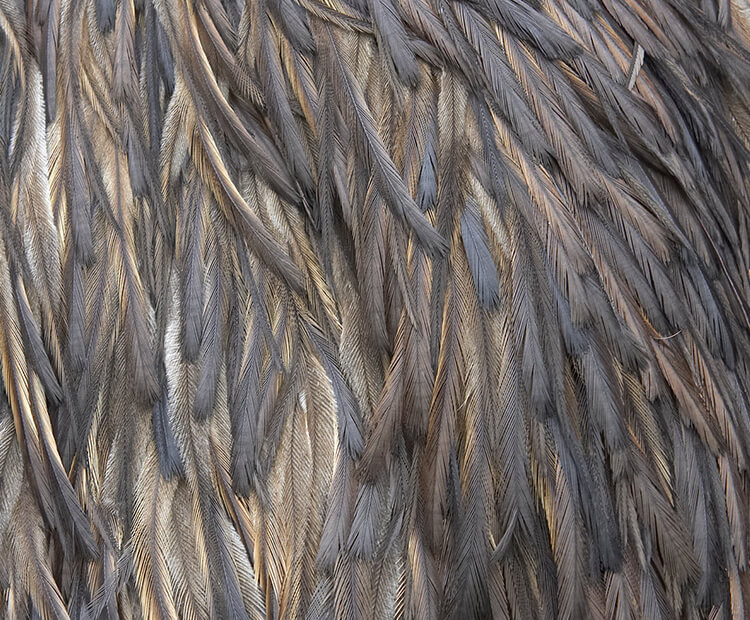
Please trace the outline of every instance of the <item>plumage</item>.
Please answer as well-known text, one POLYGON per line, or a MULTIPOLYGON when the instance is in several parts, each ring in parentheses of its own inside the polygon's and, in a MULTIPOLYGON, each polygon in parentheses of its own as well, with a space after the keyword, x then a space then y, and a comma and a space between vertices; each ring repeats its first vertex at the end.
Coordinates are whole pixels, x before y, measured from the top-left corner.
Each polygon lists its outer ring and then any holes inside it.
POLYGON ((0 558, 0 618, 293 618, 324 619, 745 618, 750 580, 750 4, 742 0, 124 0, 0 0, 0 558))

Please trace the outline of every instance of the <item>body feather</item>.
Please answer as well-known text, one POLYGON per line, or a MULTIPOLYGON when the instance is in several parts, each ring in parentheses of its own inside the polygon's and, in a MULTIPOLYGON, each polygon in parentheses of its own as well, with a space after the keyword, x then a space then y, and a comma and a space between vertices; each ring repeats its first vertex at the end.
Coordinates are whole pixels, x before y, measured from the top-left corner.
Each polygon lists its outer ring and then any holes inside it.
POLYGON ((750 402, 750 8, 745 0, 196 0, 0 0, 0 555, 1 618, 252 618, 367 619, 743 618, 748 607, 750 402))

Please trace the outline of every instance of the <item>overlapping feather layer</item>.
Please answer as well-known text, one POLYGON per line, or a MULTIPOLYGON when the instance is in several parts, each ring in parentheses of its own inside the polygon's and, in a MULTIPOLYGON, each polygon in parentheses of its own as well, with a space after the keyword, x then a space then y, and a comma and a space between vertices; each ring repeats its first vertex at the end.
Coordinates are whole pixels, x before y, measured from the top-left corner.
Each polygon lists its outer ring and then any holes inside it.
POLYGON ((748 563, 750 405, 750 11, 745 0, 118 0, 0 0, 0 528, 0 616, 7 618, 287 618, 324 619, 743 618, 750 614, 748 563))

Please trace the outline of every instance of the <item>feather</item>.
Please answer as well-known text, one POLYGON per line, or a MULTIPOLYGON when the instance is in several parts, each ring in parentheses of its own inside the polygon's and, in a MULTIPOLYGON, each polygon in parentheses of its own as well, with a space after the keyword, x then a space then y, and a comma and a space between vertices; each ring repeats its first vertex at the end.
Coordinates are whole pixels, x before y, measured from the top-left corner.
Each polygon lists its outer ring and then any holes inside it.
POLYGON ((95 4, 97 26, 104 34, 110 31, 114 28, 115 22, 117 5, 115 0, 97 0, 95 4))
POLYGON ((745 0, 236 0, 38 0, 26 3, 0 0, 0 538, 0 616, 11 618, 558 618, 742 618, 747 608, 750 427, 750 110, 750 23, 745 0))
POLYGON ((18 314, 23 331, 25 344, 30 350, 30 355, 37 374, 42 382, 49 397, 55 404, 59 404, 63 399, 62 389, 51 365, 41 337, 39 328, 34 319, 22 282, 17 278, 15 286, 15 297, 18 309, 18 314))
POLYGON ((351 390, 342 375, 329 343, 325 340, 317 327, 308 323, 305 328, 312 345, 317 351, 321 362, 331 383, 337 405, 338 421, 339 444, 352 458, 358 457, 363 447, 362 426, 359 406, 351 390))
POLYGON ((203 326, 198 357, 199 372, 193 413, 198 420, 204 420, 213 410, 216 393, 220 362, 219 348, 223 330, 222 325, 224 312, 222 306, 223 295, 222 288, 222 280, 220 268, 221 260, 221 251, 219 247, 217 231, 214 226, 214 230, 209 233, 205 249, 207 257, 205 272, 206 284, 206 292, 203 310, 203 326))
POLYGON ((431 226, 408 193, 405 186, 385 148, 376 128, 374 120, 361 91, 340 51, 330 28, 326 27, 324 36, 332 80, 340 81, 343 87, 341 92, 342 104, 349 116, 350 124, 356 128, 355 134, 362 145, 361 153, 374 168, 379 188, 388 207, 397 219, 408 224, 425 248, 431 252, 442 253, 445 249, 444 242, 431 226))
POLYGON ((419 80, 420 73, 414 53, 404 25, 391 0, 368 0, 369 11, 372 17, 378 43, 383 49, 384 56, 388 58, 388 62, 393 64, 395 72, 402 81, 409 86, 415 87, 419 80))
MULTIPOLYGON (((254 41, 258 47, 255 54, 257 69, 261 77, 261 83, 271 116, 283 143, 292 174, 305 192, 312 193, 314 183, 304 143, 290 105, 290 98, 287 93, 287 85, 283 75, 279 52, 276 43, 272 37, 273 31, 263 3, 258 3, 255 7, 251 20, 253 31, 249 36, 249 41, 254 41)), ((290 16, 295 14, 294 7, 291 7, 290 16)))
POLYGON ((461 233, 474 284, 480 304, 486 308, 494 308, 499 302, 499 280, 493 258, 489 251, 487 235, 477 205, 469 200, 461 219, 461 233))

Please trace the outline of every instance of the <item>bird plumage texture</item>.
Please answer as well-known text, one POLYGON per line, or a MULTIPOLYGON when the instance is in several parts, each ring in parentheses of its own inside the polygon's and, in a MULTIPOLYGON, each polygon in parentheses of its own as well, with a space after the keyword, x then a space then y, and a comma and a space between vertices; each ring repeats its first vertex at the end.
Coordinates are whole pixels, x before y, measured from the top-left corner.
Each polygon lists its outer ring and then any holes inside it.
POLYGON ((742 618, 750 616, 750 5, 739 0, 0 0, 0 594, 0 616, 7 618, 365 619, 742 618))

